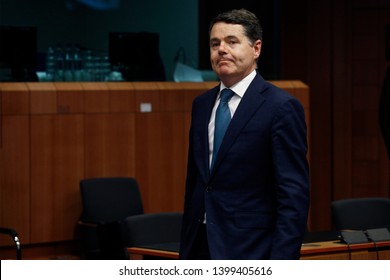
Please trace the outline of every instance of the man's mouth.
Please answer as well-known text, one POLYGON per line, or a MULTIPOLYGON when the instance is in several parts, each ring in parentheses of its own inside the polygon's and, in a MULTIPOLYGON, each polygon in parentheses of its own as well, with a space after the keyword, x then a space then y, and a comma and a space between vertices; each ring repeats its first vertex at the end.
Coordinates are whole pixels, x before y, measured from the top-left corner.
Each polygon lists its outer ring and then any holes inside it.
POLYGON ((217 62, 218 66, 220 64, 224 64, 229 63, 232 61, 228 59, 219 59, 217 62))

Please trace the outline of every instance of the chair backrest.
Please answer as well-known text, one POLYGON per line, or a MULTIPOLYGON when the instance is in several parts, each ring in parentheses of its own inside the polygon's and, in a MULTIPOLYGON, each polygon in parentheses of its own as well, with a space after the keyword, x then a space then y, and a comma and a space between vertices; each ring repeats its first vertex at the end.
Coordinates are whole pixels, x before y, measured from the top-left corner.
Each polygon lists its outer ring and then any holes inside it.
POLYGON ((348 229, 353 230, 362 230, 386 227, 390 229, 390 199, 382 197, 370 197, 366 198, 358 198, 338 200, 331 203, 331 208, 333 223, 337 231, 338 230, 344 230, 348 229))
POLYGON ((127 216, 143 214, 143 205, 137 181, 133 178, 117 177, 110 177, 108 178, 97 178, 85 179, 80 181, 80 188, 83 210, 81 220, 85 222, 102 223, 107 223, 124 220, 127 216))
POLYGON ((179 243, 180 237, 182 218, 182 213, 178 212, 165 212, 161 213, 153 213, 127 217, 124 222, 125 242, 128 247, 167 243, 179 243))

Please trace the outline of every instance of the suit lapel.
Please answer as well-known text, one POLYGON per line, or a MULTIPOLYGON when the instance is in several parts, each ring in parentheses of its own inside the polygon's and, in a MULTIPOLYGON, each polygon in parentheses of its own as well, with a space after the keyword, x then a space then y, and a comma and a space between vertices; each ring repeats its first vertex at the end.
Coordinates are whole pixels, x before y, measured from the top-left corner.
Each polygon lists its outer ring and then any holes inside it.
POLYGON ((220 147, 214 167, 214 171, 217 169, 219 164, 222 160, 224 156, 234 142, 237 137, 242 129, 255 113, 261 106, 265 100, 262 94, 264 89, 265 83, 262 77, 257 74, 245 93, 230 123, 220 147))

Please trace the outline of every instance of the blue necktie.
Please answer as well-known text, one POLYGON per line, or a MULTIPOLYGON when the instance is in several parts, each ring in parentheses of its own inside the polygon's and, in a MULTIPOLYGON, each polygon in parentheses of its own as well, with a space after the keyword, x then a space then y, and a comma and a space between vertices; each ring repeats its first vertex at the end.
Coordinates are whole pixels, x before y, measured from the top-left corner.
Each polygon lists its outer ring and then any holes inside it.
POLYGON ((226 88, 221 91, 221 98, 220 102, 216 111, 215 122, 214 140, 213 151, 212 161, 211 163, 210 170, 212 170, 215 160, 224 136, 231 119, 230 109, 229 108, 228 103, 230 99, 235 93, 230 89, 226 88))

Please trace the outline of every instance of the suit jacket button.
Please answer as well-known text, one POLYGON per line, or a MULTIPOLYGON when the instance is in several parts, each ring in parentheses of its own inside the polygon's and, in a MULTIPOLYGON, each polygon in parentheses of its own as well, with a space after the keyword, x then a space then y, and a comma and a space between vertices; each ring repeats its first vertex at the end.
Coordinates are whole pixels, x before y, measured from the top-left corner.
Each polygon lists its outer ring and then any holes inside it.
POLYGON ((206 189, 206 192, 211 192, 212 191, 212 187, 210 186, 209 185, 206 189))

